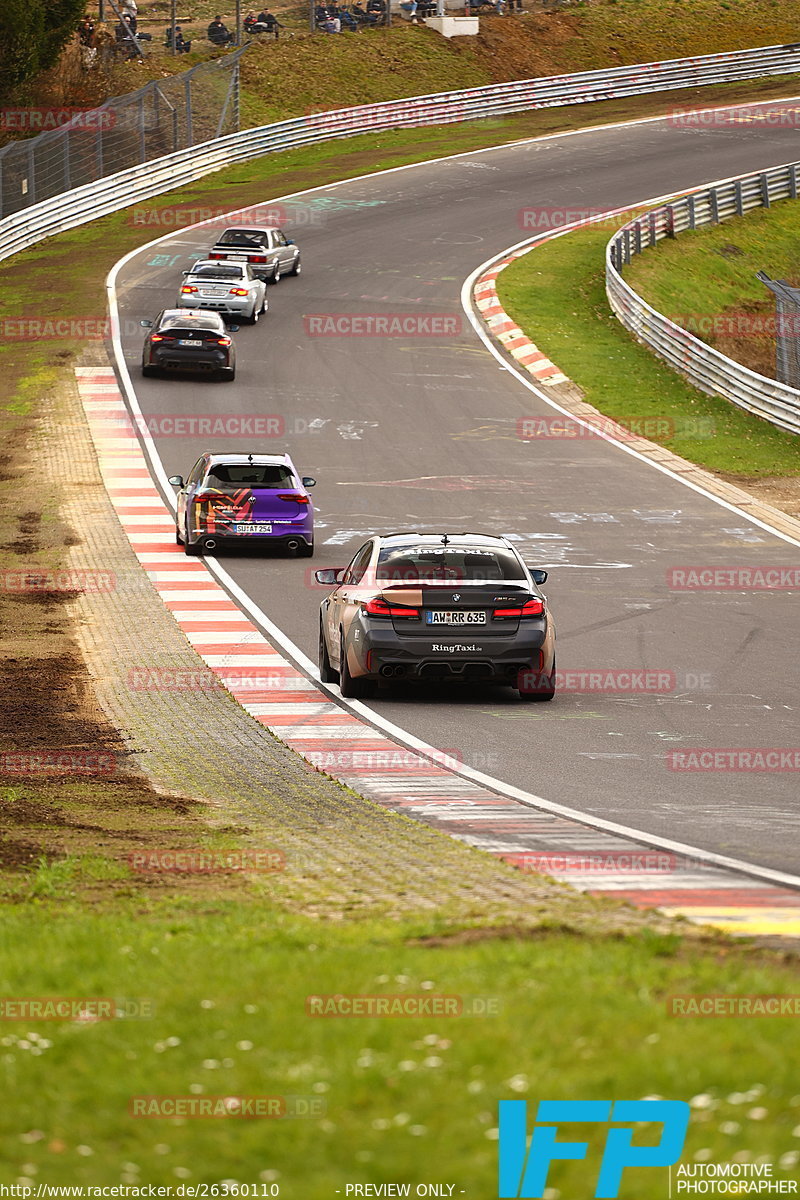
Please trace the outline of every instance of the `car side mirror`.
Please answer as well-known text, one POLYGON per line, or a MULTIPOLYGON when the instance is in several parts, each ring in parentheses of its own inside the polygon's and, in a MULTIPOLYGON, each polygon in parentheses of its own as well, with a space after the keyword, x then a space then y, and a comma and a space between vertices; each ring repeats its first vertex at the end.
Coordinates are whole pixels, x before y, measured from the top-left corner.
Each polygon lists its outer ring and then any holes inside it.
POLYGON ((327 568, 315 571, 315 578, 318 583, 325 585, 333 586, 342 582, 345 568, 327 568))
POLYGON ((533 569, 530 574, 537 585, 543 585, 547 580, 549 571, 541 569, 533 569))
POLYGON ((304 487, 309 488, 316 486, 316 479, 312 477, 308 476, 306 477, 302 477, 302 483, 304 487))
POLYGON ((234 324, 230 324, 228 328, 230 332, 235 332, 239 331, 240 327, 241 326, 234 324))
POLYGON ((286 241, 287 245, 294 245, 296 244, 294 239, 287 236, 286 241))
POLYGON ((144 319, 140 321, 140 325, 145 328, 152 328, 153 322, 149 320, 144 319))
POLYGON ((173 475, 175 476, 169 477, 168 482, 172 485, 179 488, 184 488, 184 481, 182 475, 173 475))

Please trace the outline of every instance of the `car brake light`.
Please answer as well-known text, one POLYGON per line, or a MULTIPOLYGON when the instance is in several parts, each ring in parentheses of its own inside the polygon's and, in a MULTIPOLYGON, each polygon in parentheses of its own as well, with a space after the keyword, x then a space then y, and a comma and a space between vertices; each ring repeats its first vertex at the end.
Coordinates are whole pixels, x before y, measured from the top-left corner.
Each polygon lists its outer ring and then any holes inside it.
POLYGON ((279 493, 276 499, 289 502, 294 502, 300 504, 310 504, 310 498, 306 495, 298 493, 279 493))
POLYGON ((534 617, 542 615, 544 611, 544 605, 542 601, 537 599, 531 599, 521 607, 494 609, 494 618, 507 619, 515 618, 519 619, 534 617))
POLYGON ((268 258, 264 255, 249 255, 248 258, 249 262, 256 263, 266 263, 268 258))
POLYGON ((159 342, 165 339, 163 335, 159 334, 153 334, 149 337, 151 342, 159 342))
POLYGON ((236 296, 248 296, 248 290, 244 288, 230 288, 230 294, 236 296))
POLYGON ((226 257, 224 253, 220 252, 211 252, 208 257, 212 260, 222 260, 226 257))
POLYGON ((181 288, 181 293, 184 294, 196 293, 198 290, 195 286, 189 285, 183 285, 181 288))
POLYGON ((408 606, 402 606, 390 605, 382 596, 377 596, 362 604, 362 611, 371 616, 385 618, 395 617, 409 619, 419 619, 420 613, 419 609, 408 606))
POLYGON ((217 344, 221 346, 230 346, 232 343, 232 338, 225 336, 216 339, 217 344))

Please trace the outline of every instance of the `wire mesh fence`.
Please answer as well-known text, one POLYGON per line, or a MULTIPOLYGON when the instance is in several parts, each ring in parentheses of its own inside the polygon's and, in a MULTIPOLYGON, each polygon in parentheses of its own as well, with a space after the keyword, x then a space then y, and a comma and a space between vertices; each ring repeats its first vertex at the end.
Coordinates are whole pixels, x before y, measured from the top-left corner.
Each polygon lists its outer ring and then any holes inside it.
POLYGON ((98 181, 117 172, 239 130, 239 60, 246 47, 242 47, 230 55, 200 64, 185 73, 150 82, 136 92, 110 100, 95 110, 77 113, 68 122, 38 136, 14 141, 0 150, 0 217, 8 216, 81 185, 98 181))
POLYGON ((776 310, 775 332, 776 338, 776 377, 779 381, 800 390, 800 289, 793 287, 783 280, 771 280, 763 271, 757 273, 757 278, 769 288, 775 296, 776 310))

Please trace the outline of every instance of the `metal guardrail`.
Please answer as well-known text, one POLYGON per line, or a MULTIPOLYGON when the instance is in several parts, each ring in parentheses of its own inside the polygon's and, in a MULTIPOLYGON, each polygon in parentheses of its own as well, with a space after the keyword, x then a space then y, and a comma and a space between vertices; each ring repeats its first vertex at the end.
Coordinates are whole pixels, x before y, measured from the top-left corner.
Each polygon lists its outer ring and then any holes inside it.
MULTIPOLYGON (((638 253, 680 233, 731 218, 781 199, 797 199, 800 185, 800 162, 739 178, 687 196, 642 214, 622 227, 609 242, 606 249, 606 291, 611 306, 618 319, 637 338, 702 392, 723 398, 789 432, 800 434, 800 391, 751 370, 720 353, 682 326, 653 308, 622 279, 622 268, 638 253)), ((712 322, 714 317, 694 315, 698 325, 705 319, 712 322)))
POLYGON ((375 131, 433 125, 504 115, 546 107, 568 105, 800 71, 800 47, 799 43, 536 79, 417 97, 316 114, 230 134, 130 168, 34 204, 0 221, 0 261, 47 237, 196 180, 226 166, 274 152, 375 131))

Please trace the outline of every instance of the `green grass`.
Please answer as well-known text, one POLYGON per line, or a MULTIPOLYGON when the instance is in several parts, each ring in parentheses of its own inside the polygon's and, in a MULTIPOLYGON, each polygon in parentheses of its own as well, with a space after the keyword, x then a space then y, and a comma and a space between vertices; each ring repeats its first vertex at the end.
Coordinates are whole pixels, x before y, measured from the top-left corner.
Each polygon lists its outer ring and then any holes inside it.
POLYGON ((773 279, 785 279, 796 286, 800 280, 800 257, 797 246, 800 212, 796 203, 788 200, 714 227, 703 228, 660 243, 656 251, 636 257, 626 270, 626 279, 654 306, 690 328, 710 344, 760 373, 774 375, 775 352, 774 323, 775 304, 773 295, 755 276, 762 269, 773 279), (694 318, 712 319, 719 316, 732 318, 713 327, 686 324, 694 318))
POLYGON ((612 419, 641 428, 636 421, 665 422, 666 435, 651 437, 679 455, 713 471, 757 478, 800 475, 800 444, 797 439, 715 397, 698 392, 630 336, 609 310, 604 283, 604 250, 611 231, 586 228, 546 243, 506 268, 498 278, 498 293, 506 310, 540 348, 585 392, 586 400, 612 419))
MULTIPOLYGON (((679 1019, 666 1015, 669 994, 792 992, 797 972, 740 950, 687 950, 674 939, 644 936, 622 941, 584 940, 557 934, 423 945, 419 938, 437 929, 394 922, 335 928, 288 915, 255 902, 203 908, 175 905, 143 922, 132 908, 102 916, 37 904, 5 912, 4 996, 96 996, 149 1004, 153 1017, 95 1022, 3 1022, 0 1050, 8 1103, 1 1116, 4 1182, 30 1175, 36 1182, 80 1184, 280 1181, 282 1197, 322 1200, 352 1182, 448 1181, 475 1197, 495 1195, 497 1102, 501 1098, 710 1097, 695 1106, 684 1158, 707 1148, 717 1160, 742 1151, 776 1158, 797 1145, 791 1133, 800 1120, 795 1058, 788 1051, 789 1019, 679 1019), (323 1117, 282 1121, 137 1119, 127 1116, 132 1095, 298 1095, 326 1102, 323 1117), (405 993, 492 998, 497 1015, 384 1019, 307 1017, 306 995, 405 993)), ((667 1191, 664 1171, 631 1171, 622 1187, 621 1200, 661 1200, 667 1191)), ((553 1169, 564 1195, 591 1196, 594 1162, 553 1169)), ((595 1154, 600 1135, 587 1130, 595 1154)))

